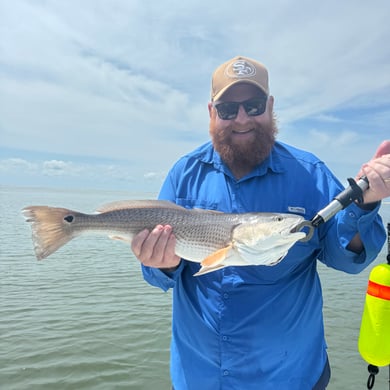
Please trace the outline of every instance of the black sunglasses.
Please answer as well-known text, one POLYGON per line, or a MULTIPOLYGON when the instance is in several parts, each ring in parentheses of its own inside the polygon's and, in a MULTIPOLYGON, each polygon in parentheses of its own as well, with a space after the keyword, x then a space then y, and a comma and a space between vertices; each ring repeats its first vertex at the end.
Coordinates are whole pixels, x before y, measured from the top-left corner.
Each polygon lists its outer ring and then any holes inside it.
POLYGON ((243 106, 248 116, 257 116, 262 114, 265 112, 268 96, 264 95, 259 97, 252 98, 242 102, 228 102, 214 103, 213 105, 217 111, 219 118, 225 120, 231 120, 236 118, 241 104, 243 106))

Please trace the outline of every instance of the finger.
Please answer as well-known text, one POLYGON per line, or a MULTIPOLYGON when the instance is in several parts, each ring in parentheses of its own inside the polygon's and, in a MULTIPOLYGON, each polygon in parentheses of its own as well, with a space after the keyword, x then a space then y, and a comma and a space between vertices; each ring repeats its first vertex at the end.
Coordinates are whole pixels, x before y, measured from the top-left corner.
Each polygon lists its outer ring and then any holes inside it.
POLYGON ((166 268, 173 267, 177 266, 180 262, 180 257, 175 254, 176 242, 176 237, 172 233, 169 237, 165 250, 165 256, 164 254, 163 264, 162 268, 166 268))
POLYGON ((364 192, 364 200, 366 203, 375 202, 390 196, 390 185, 385 180, 383 171, 380 164, 374 164, 368 163, 363 166, 363 171, 366 177, 368 178, 370 185, 368 190, 364 192))
POLYGON ((364 167, 368 167, 366 166, 369 165, 375 169, 375 168, 374 164, 378 163, 384 165, 390 169, 390 141, 383 141, 379 147, 378 148, 373 158, 367 163, 362 166, 356 177, 356 180, 363 176, 365 174, 364 171, 364 167))
POLYGON ((376 151, 374 156, 373 158, 375 159, 387 154, 390 154, 390 140, 386 140, 382 142, 376 151))
POLYGON ((167 257, 165 251, 166 253, 166 247, 172 232, 172 227, 168 225, 164 226, 162 230, 160 235, 154 245, 152 257, 155 259, 161 259, 161 262, 164 262, 164 258, 167 257))
POLYGON ((386 154, 388 155, 383 155, 382 157, 372 160, 365 165, 371 168, 384 180, 390 177, 390 154, 386 154))
POLYGON ((163 231, 163 226, 161 225, 157 225, 150 233, 145 240, 142 245, 141 252, 139 258, 145 265, 149 265, 151 259, 154 259, 157 263, 161 261, 162 257, 156 258, 154 256, 156 243, 157 243, 163 231))
POLYGON ((131 248, 134 254, 138 259, 140 255, 142 248, 144 242, 148 236, 149 235, 149 231, 146 229, 142 231, 135 236, 134 237, 131 244, 131 248))
POLYGON ((166 250, 166 257, 171 258, 175 257, 176 237, 172 234, 171 234, 167 243, 166 250))

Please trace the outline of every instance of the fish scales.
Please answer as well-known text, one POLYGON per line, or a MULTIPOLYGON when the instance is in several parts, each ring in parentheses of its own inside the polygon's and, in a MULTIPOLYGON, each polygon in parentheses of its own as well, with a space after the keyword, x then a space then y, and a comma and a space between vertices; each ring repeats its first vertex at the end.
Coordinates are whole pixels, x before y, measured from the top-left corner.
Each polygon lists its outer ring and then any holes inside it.
POLYGON ((38 259, 43 259, 77 236, 87 233, 103 233, 113 238, 131 242, 135 234, 145 229, 152 230, 157 225, 171 225, 176 238, 175 253, 182 258, 203 264, 199 274, 210 272, 231 265, 274 265, 284 257, 291 246, 300 239, 305 237, 305 233, 294 231, 294 227, 304 220, 302 216, 292 214, 270 213, 250 213, 236 214, 194 209, 187 209, 165 201, 144 201, 121 201, 102 206, 96 214, 87 214, 62 208, 43 206, 30 206, 22 209, 27 221, 31 223, 35 253, 38 259))
POLYGON ((233 228, 240 223, 240 218, 234 214, 210 213, 186 209, 180 210, 155 208, 157 209, 124 209, 111 211, 98 214, 88 214, 78 213, 75 222, 74 228, 81 232, 87 229, 96 231, 116 233, 122 233, 130 238, 144 229, 152 230, 157 225, 171 225, 177 241, 179 254, 181 256, 200 261, 209 254, 226 245, 230 242, 233 228))

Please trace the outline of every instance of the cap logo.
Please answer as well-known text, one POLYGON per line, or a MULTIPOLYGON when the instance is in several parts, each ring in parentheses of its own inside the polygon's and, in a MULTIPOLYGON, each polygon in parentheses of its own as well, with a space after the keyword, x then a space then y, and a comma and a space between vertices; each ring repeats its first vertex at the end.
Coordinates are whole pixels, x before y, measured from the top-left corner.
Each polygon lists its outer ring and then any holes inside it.
POLYGON ((228 77, 233 78, 237 78, 250 77, 255 75, 256 73, 256 68, 250 62, 243 60, 237 60, 226 68, 225 73, 228 77))

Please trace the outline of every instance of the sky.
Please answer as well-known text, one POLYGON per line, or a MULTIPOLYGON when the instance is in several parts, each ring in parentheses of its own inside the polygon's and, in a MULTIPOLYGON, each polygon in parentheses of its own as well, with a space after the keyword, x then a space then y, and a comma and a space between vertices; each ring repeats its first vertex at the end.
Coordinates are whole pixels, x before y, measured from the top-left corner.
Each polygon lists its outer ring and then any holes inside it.
POLYGON ((248 0, 241 2, 190 0, 66 0, 0 0, 0 185, 158 191, 167 172, 179 157, 209 140, 207 104, 209 100, 211 74, 218 65, 237 55, 251 57, 265 64, 269 70, 271 94, 275 97, 275 109, 279 126, 278 140, 312 152, 322 159, 342 181, 356 174, 362 164, 370 159, 382 140, 390 139, 390 2, 386 0, 320 0, 248 0))

